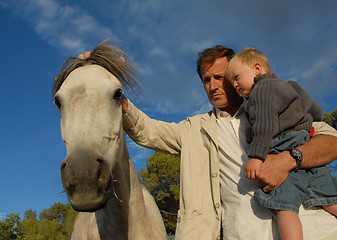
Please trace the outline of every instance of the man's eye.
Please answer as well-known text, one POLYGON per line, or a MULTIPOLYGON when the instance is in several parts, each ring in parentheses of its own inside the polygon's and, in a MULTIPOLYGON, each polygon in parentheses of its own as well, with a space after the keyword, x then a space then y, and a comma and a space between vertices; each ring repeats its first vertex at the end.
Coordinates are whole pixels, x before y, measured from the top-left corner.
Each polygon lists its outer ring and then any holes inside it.
POLYGON ((210 78, 204 78, 203 81, 203 83, 209 82, 210 80, 210 78))

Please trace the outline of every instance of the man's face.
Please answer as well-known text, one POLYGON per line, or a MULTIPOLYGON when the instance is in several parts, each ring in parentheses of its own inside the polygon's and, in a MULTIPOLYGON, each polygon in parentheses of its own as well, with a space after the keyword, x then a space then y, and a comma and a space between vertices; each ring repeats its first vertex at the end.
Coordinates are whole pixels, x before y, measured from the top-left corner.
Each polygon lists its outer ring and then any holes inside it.
POLYGON ((241 100, 235 89, 232 86, 230 82, 226 79, 225 74, 228 63, 228 60, 225 56, 220 58, 216 59, 214 63, 210 64, 204 64, 201 66, 202 78, 203 85, 206 92, 209 100, 213 106, 218 108, 221 110, 226 111, 231 114, 234 114, 237 109, 236 106, 241 104, 241 100))

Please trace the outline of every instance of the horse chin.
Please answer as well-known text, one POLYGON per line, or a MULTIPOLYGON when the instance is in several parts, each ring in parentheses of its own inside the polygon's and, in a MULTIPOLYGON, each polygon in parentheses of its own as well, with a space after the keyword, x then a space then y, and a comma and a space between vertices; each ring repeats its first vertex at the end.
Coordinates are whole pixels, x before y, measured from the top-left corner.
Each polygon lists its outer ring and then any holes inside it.
POLYGON ((70 202, 73 209, 80 212, 94 212, 105 207, 110 197, 111 189, 111 176, 110 176, 108 181, 103 185, 106 185, 105 188, 101 188, 96 185, 90 186, 89 188, 85 187, 83 189, 75 188, 79 191, 75 191, 70 194, 70 193, 66 191, 68 196, 69 202, 70 202))
POLYGON ((86 198, 84 195, 83 199, 81 196, 80 200, 75 200, 69 199, 70 202, 73 209, 79 212, 94 212, 103 208, 104 208, 107 203, 109 198, 108 196, 104 196, 100 198, 86 200, 86 198))

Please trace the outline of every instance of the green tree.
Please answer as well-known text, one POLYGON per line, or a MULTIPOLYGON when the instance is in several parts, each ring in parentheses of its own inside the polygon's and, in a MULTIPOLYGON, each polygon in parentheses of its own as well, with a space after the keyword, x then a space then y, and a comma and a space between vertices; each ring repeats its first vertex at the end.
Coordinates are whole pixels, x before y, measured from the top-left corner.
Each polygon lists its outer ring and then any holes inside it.
POLYGON ((147 159, 146 168, 139 169, 138 175, 141 181, 147 188, 154 198, 162 214, 167 233, 168 235, 173 236, 175 232, 176 225, 177 219, 177 212, 179 207, 180 169, 180 158, 177 156, 156 152, 151 156, 147 159))
POLYGON ((55 219, 56 220, 60 223, 64 222, 66 214, 67 208, 71 207, 66 205, 68 204, 56 203, 50 207, 50 208, 42 210, 39 215, 40 220, 51 220, 55 219))
MULTIPOLYGON (((25 214, 24 220, 20 223, 22 240, 65 240, 70 239, 73 229, 75 219, 77 212, 71 208, 70 204, 55 203, 50 208, 42 210, 39 216, 40 220, 35 217, 37 216, 36 212, 30 209, 24 212, 24 216, 25 214)), ((0 235, 0 239, 2 239, 2 235, 0 235)))
POLYGON ((21 222, 21 226, 22 232, 21 231, 22 236, 22 240, 41 240, 45 239, 43 235, 41 234, 40 234, 39 230, 41 223, 39 220, 31 218, 27 218, 29 219, 25 219, 21 222))
POLYGON ((9 240, 16 239, 21 239, 21 227, 20 223, 21 219, 19 215, 20 214, 12 214, 14 213, 7 215, 7 217, 4 221, 0 221, 0 239, 11 239, 9 240))
POLYGON ((45 209, 40 213, 39 217, 41 222, 39 228, 38 232, 43 235, 47 239, 58 239, 56 240, 69 239, 72 232, 75 219, 77 215, 77 212, 71 208, 70 204, 54 203, 49 209, 45 209))
POLYGON ((32 210, 33 209, 29 209, 25 211, 24 214, 24 219, 37 219, 37 215, 36 211, 32 210))
POLYGON ((41 221, 39 225, 38 231, 38 235, 42 235, 43 237, 43 239, 54 240, 66 240, 70 238, 69 236, 66 236, 61 223, 60 223, 55 219, 46 219, 42 221, 41 221))
POLYGON ((69 203, 65 206, 67 206, 66 212, 66 216, 63 223, 63 230, 65 234, 65 235, 69 237, 68 239, 70 239, 71 233, 72 235, 75 219, 78 213, 71 207, 69 203))
POLYGON ((328 124, 336 129, 337 129, 337 107, 336 109, 329 113, 325 113, 323 119, 324 122, 328 123, 328 124))

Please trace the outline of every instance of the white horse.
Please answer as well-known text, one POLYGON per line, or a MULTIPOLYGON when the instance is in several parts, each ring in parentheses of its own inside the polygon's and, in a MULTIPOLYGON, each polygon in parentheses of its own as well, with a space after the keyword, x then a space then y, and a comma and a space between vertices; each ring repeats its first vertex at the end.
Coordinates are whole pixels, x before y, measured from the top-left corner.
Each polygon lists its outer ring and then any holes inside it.
POLYGON ((133 79, 133 70, 122 51, 116 48, 100 44, 93 51, 89 59, 79 59, 71 58, 67 60, 59 76, 56 77, 53 89, 54 98, 61 114, 61 127, 62 137, 67 149, 67 156, 61 165, 61 171, 62 183, 72 207, 76 210, 81 212, 76 219, 71 239, 109 240, 114 239, 122 240, 129 239, 168 239, 162 218, 153 198, 145 188, 141 186, 128 153, 123 129, 121 100, 122 94, 122 83, 133 90, 137 84, 133 79))

